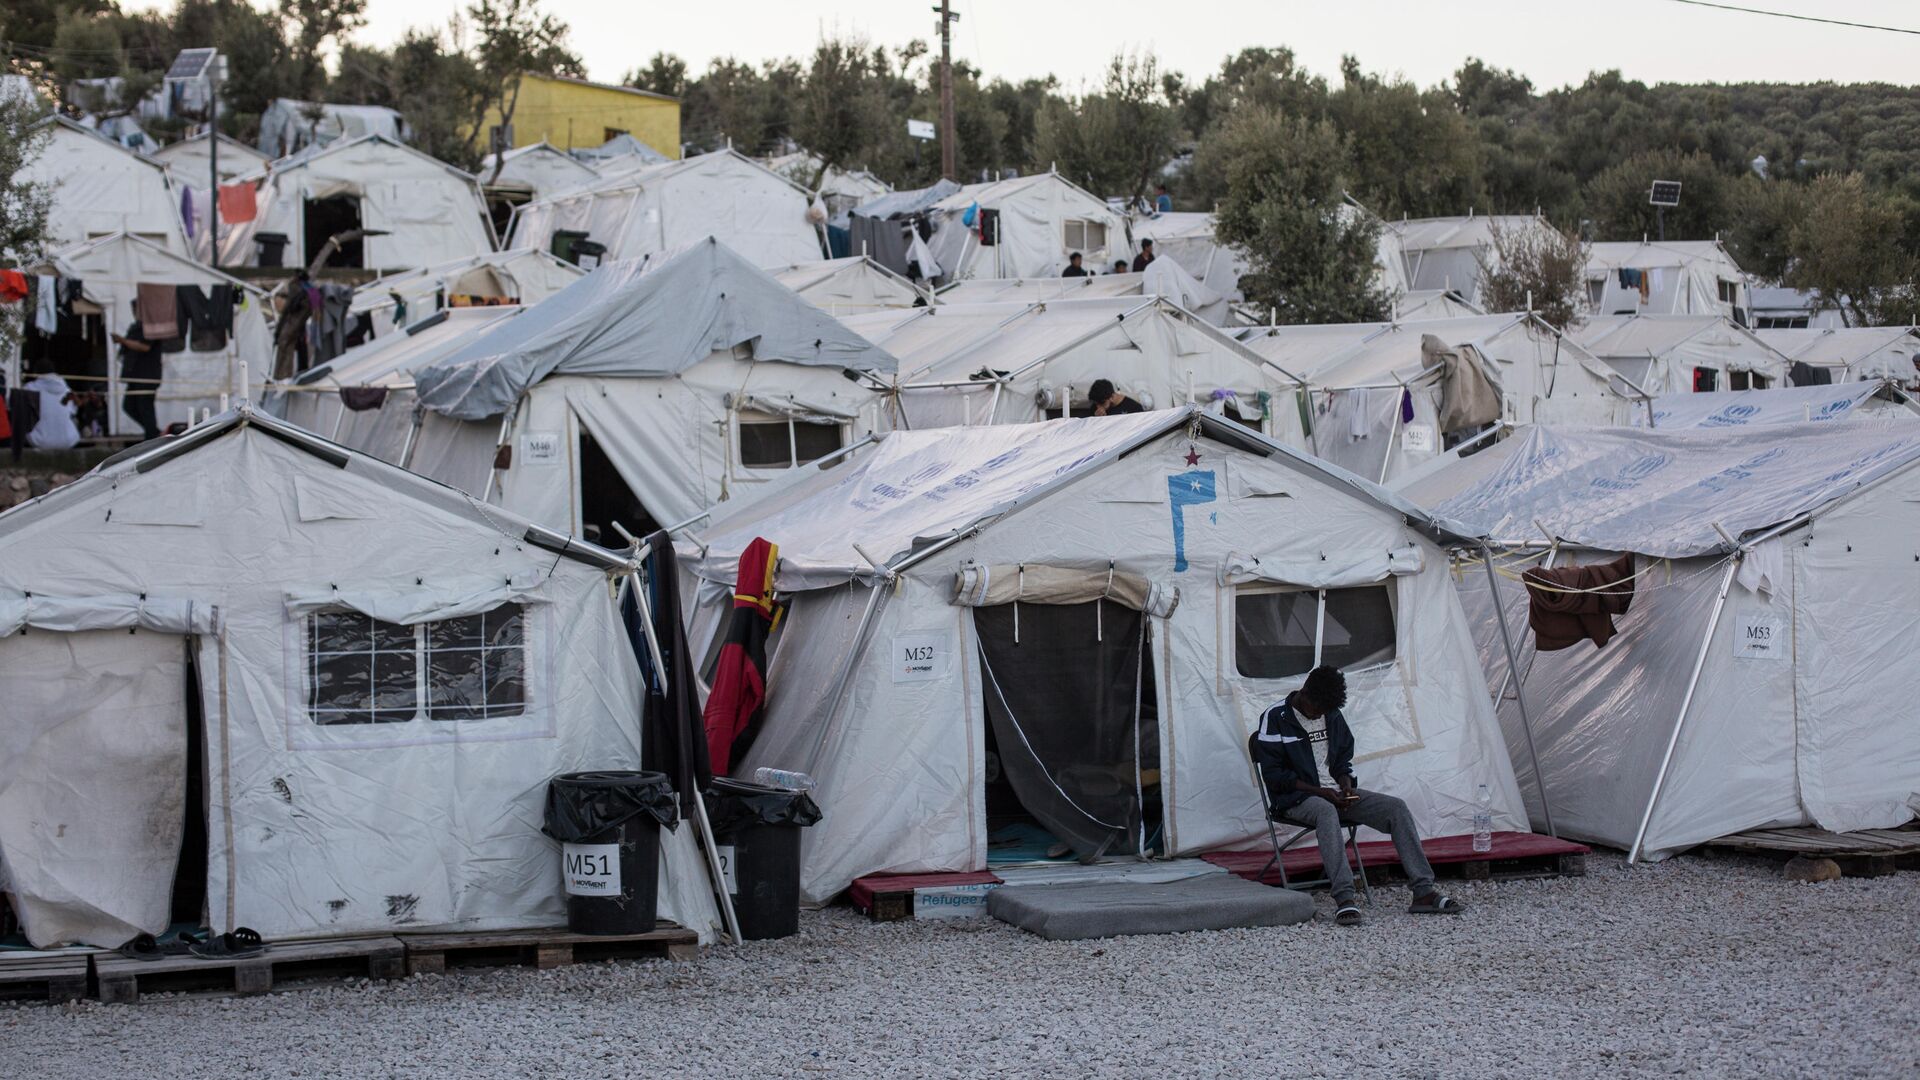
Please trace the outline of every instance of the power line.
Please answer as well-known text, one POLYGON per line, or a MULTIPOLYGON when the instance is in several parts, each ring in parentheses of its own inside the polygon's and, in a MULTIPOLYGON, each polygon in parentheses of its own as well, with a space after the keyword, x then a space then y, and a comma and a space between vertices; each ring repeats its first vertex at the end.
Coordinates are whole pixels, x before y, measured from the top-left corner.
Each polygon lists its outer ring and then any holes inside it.
POLYGON ((1799 21, 1913 35, 1920 35, 1920 29, 1906 28, 1863 23, 1784 12, 1750 8, 1701 0, 1669 0, 1675 3, 1753 15, 1767 16, 1799 21))

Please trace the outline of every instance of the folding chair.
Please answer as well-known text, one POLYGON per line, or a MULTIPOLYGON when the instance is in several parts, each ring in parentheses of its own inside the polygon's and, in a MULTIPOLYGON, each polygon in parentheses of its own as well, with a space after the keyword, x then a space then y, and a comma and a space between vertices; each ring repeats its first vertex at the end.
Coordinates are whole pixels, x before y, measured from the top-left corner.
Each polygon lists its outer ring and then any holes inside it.
MULTIPOLYGON (((1313 826, 1299 827, 1283 844, 1278 837, 1277 822, 1270 800, 1263 768, 1255 761, 1255 778, 1268 828, 1273 853, 1268 863, 1264 865, 1255 880, 1263 880, 1268 869, 1278 866, 1282 888, 1304 890, 1331 883, 1330 876, 1296 883, 1290 881, 1282 856, 1283 851, 1293 846, 1303 837, 1316 832, 1313 826)), ((1347 825, 1347 838, 1356 864, 1355 877, 1367 905, 1371 907, 1371 893, 1365 870, 1363 857, 1357 843, 1357 825, 1347 825)), ((1331 872, 1323 865, 1323 876, 1331 872)))

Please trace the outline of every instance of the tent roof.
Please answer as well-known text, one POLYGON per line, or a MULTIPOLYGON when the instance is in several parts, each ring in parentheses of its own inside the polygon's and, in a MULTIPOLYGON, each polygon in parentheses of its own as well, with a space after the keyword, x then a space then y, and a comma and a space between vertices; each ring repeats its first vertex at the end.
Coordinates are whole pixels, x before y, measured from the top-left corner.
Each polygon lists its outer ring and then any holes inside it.
POLYGON ((1905 326, 1881 327, 1757 330, 1755 336, 1795 361, 1826 367, 1847 367, 1887 350, 1920 351, 1920 330, 1905 326))
POLYGON ((1453 248, 1477 248, 1491 244, 1494 230, 1528 229, 1542 223, 1543 219, 1533 215, 1470 215, 1462 217, 1447 217, 1382 221, 1384 228, 1393 233, 1404 250, 1417 251, 1453 248))
POLYGON ((367 144, 380 144, 391 149, 433 164, 459 178, 477 186, 479 182, 473 175, 427 153, 379 132, 371 132, 357 137, 337 139, 323 145, 316 143, 283 158, 274 160, 258 171, 241 179, 258 181, 305 168, 326 157, 367 144))
POLYGON ((1748 349, 1783 361, 1786 357, 1751 331, 1718 314, 1636 315, 1596 315, 1572 332, 1571 339, 1602 357, 1643 357, 1664 355, 1685 344, 1748 349))
POLYGON ((448 309, 427 316, 396 333, 387 334, 352 348, 329 361, 300 374, 292 383, 302 386, 353 387, 410 383, 413 370, 442 358, 463 345, 471 336, 529 309, 515 305, 501 306, 448 309))
POLYGON ((991 208, 1030 190, 1056 183, 1065 187, 1098 205, 1104 212, 1109 210, 1107 203, 1053 171, 983 183, 965 185, 933 204, 934 209, 945 211, 963 211, 976 204, 991 208))
POLYGON ((1045 300, 1109 298, 1142 295, 1144 274, 1095 274, 1074 278, 987 278, 958 280, 935 291, 935 299, 941 304, 963 304, 1013 301, 1031 303, 1045 300))
MULTIPOLYGON (((1802 387, 1783 387, 1734 391, 1670 393, 1652 399, 1652 427, 1662 430, 1697 428, 1723 429, 1794 423, 1820 423, 1857 418, 1861 407, 1888 386, 1884 381, 1857 381, 1802 387)), ((1637 408, 1631 415, 1631 426, 1647 427, 1647 410, 1637 408)))
POLYGON ((1679 241, 1599 242, 1590 244, 1587 269, 1650 268, 1678 267, 1700 262, 1723 262, 1731 265, 1735 262, 1719 240, 1679 241))
POLYGON ((811 197, 811 192, 793 180, 730 148, 675 160, 662 159, 631 168, 621 168, 616 164, 596 160, 596 167, 601 174, 599 179, 537 201, 557 202, 589 196, 600 196, 660 183, 706 170, 719 163, 731 161, 741 163, 776 180, 802 194, 811 197))
POLYGON ((574 149, 572 155, 590 162, 604 162, 627 156, 636 157, 649 164, 665 163, 672 160, 663 153, 628 133, 620 133, 598 147, 574 149))
POLYGON ((488 172, 497 158, 506 162, 511 162, 523 157, 537 154, 554 155, 589 174, 598 175, 592 165, 542 139, 537 142, 510 149, 500 154, 489 153, 482 158, 482 174, 488 172))
MULTIPOLYGON (((1311 384, 1332 387, 1357 387, 1408 378, 1422 371, 1421 337, 1431 333, 1450 346, 1473 344, 1484 353, 1491 352, 1490 343, 1508 333, 1532 329, 1552 335, 1556 331, 1527 312, 1451 318, 1417 319, 1389 322, 1253 328, 1242 335, 1245 343, 1257 353, 1302 375, 1311 384)), ((1591 352, 1563 337, 1563 349, 1602 381, 1612 375, 1591 352)))
POLYGON ((104 135, 98 131, 87 127, 64 115, 54 114, 37 121, 33 127, 52 127, 77 133, 114 149, 165 173, 167 168, 164 163, 152 156, 134 149, 104 135))
POLYGON ((0 514, 0 532, 27 526, 82 499, 112 488, 118 477, 165 467, 228 435, 268 437, 310 454, 319 463, 372 479, 385 488, 470 519, 476 528, 544 548, 564 557, 609 570, 624 570, 633 565, 627 556, 554 532, 496 506, 484 506, 463 492, 337 444, 243 403, 177 436, 167 436, 139 444, 114 455, 77 480, 0 514))
POLYGON ((481 253, 420 268, 392 273, 355 287, 356 302, 352 307, 357 311, 373 306, 391 290, 406 292, 412 286, 436 285, 439 281, 458 277, 480 267, 505 268, 510 272, 514 264, 529 262, 538 263, 576 278, 585 275, 585 271, 542 248, 520 247, 481 253), (361 303, 362 298, 371 298, 368 303, 361 303))
POLYGON ((1920 429, 1912 424, 1864 422, 1804 423, 1742 428, 1705 428, 1667 431, 1624 428, 1551 429, 1534 426, 1517 436, 1504 464, 1482 482, 1437 506, 1436 513, 1486 532, 1496 542, 1516 546, 1540 543, 1542 529, 1574 545, 1604 551, 1632 551, 1655 557, 1684 558, 1728 550, 1715 525, 1742 541, 1809 516, 1871 483, 1920 462, 1920 429))
MULTIPOLYGON (((222 133, 219 136, 220 151, 223 155, 230 152, 235 153, 255 163, 263 164, 270 160, 269 156, 252 146, 222 133)), ((202 133, 176 140, 161 147, 152 156, 163 161, 207 141, 207 133, 202 133)))
POLYGON ((851 211, 853 215, 883 219, 899 214, 911 214, 932 208, 943 200, 961 189, 954 181, 943 178, 927 188, 895 191, 865 202, 851 211))
POLYGON ((716 352, 748 345, 754 360, 888 372, 895 370, 895 359, 711 237, 679 249, 606 264, 530 309, 526 314, 474 338, 460 350, 415 374, 421 404, 456 419, 475 420, 501 415, 530 387, 555 374, 655 377, 679 374, 716 352))
POLYGON ((707 552, 707 573, 725 578, 738 553, 757 536, 769 537, 781 546, 781 573, 789 583, 808 588, 876 574, 860 548, 897 572, 941 540, 979 532, 1154 440, 1181 435, 1197 422, 1201 437, 1279 462, 1398 515, 1437 539, 1459 538, 1453 529, 1395 494, 1345 471, 1194 406, 1121 416, 1068 419, 1031 424, 902 431, 882 436, 851 461, 812 475, 772 497, 715 515, 713 526, 698 539, 707 552))
MULTIPOLYGON (((78 279, 84 283, 88 278, 100 279, 100 271, 85 272, 79 269, 83 264, 82 260, 111 246, 129 246, 166 260, 178 269, 178 277, 169 280, 177 284, 225 284, 244 291, 258 298, 264 298, 268 292, 254 284, 233 277, 205 264, 178 254, 137 235, 122 231, 78 242, 56 250, 45 256, 34 268, 47 267, 60 276, 78 279)), ((142 280, 153 281, 151 275, 142 275, 142 280)))
POLYGON ((768 272, 783 285, 797 292, 807 289, 839 274, 857 270, 887 277, 916 292, 924 291, 900 275, 866 256, 848 256, 842 258, 796 263, 780 268, 769 268, 768 272))

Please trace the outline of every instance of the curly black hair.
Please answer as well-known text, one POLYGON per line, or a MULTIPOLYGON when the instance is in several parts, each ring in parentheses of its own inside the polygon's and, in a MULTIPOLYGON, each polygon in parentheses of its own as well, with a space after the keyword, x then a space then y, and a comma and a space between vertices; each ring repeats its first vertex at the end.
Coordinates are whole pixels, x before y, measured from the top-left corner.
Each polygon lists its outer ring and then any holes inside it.
POLYGON ((1347 689, 1344 674, 1337 668, 1330 666, 1320 666, 1309 672, 1301 691, 1304 697, 1323 713, 1329 712, 1343 708, 1347 700, 1347 689))

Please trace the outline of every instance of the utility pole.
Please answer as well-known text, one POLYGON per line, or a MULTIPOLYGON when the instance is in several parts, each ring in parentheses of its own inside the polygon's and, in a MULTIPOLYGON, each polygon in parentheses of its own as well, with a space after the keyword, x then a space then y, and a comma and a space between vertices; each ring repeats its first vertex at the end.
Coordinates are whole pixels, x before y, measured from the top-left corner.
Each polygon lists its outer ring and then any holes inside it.
POLYGON ((940 15, 938 31, 941 39, 940 92, 940 124, 941 166, 942 176, 949 179, 957 179, 956 149, 956 129, 951 60, 951 25, 961 17, 951 10, 950 0, 943 0, 934 10, 940 15))

